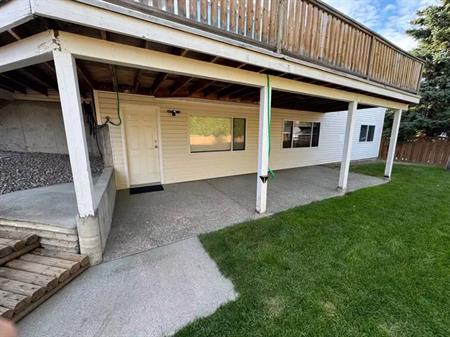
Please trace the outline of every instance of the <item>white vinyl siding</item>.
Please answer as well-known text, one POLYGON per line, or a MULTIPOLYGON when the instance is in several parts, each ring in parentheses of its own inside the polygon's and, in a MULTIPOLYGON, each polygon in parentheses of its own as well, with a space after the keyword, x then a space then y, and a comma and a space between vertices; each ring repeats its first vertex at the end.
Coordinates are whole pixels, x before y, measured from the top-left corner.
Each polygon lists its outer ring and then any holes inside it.
MULTIPOLYGON (((224 103, 215 101, 203 101, 184 99, 160 99, 147 96, 127 94, 120 94, 120 105, 136 104, 160 107, 161 147, 162 153, 163 183, 171 183, 250 173, 256 172, 257 166, 258 120, 258 105, 224 103), (190 153, 189 136, 189 116, 229 117, 246 118, 246 133, 245 150, 241 151, 207 152, 203 153, 190 153), (179 114, 174 117, 166 111, 173 109, 180 110, 179 114)), ((342 155, 343 137, 347 112, 320 113, 278 109, 272 109, 271 128, 271 146, 270 169, 279 169, 315 165, 340 161, 342 155), (321 122, 319 147, 282 149, 282 129, 284 120, 294 120, 302 122, 321 122)), ((125 164, 121 127, 109 126, 114 166, 116 173, 117 189, 127 188, 127 172, 125 164)), ((361 110, 361 120, 357 119, 358 130, 363 121, 367 124, 376 124, 375 141, 369 144, 376 146, 359 149, 356 143, 354 147, 355 159, 360 159, 367 152, 366 158, 376 157, 380 139, 377 135, 382 128, 384 109, 361 110), (365 122, 367 118, 372 119, 370 123, 365 122), (377 120, 382 121, 379 128, 377 120)), ((95 91, 95 99, 97 115, 104 123, 106 116, 110 116, 117 123, 116 97, 114 92, 95 91)))

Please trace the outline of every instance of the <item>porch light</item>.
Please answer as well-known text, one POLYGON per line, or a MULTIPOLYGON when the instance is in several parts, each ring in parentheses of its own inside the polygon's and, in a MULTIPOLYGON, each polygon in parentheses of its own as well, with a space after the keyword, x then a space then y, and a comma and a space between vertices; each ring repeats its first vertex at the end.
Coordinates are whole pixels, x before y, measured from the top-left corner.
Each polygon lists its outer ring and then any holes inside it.
POLYGON ((180 114, 180 111, 178 110, 171 109, 167 110, 167 113, 171 114, 174 118, 177 114, 180 114))

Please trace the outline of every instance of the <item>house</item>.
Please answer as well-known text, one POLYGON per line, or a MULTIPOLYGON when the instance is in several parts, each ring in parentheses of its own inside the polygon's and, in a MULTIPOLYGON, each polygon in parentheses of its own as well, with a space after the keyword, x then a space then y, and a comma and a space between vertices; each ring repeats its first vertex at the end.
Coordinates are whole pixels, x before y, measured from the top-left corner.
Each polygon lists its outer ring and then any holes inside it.
POLYGON ((396 143, 402 110, 419 102, 418 90, 423 62, 402 50, 371 30, 318 0, 72 0, 11 0, 0 4, 0 80, 3 128, 2 146, 12 150, 51 152, 69 152, 78 209, 77 234, 81 251, 90 255, 93 262, 100 262, 111 222, 115 190, 158 184, 165 184, 255 172, 256 190, 255 208, 258 213, 265 213, 271 170, 341 162, 340 176, 335 185, 344 192, 347 188, 350 160, 377 157, 385 109, 395 109, 395 116, 385 173, 388 180, 391 176, 396 143), (90 170, 89 153, 102 152, 106 166, 113 168, 94 185, 90 170), (86 130, 95 123, 95 137, 86 130))

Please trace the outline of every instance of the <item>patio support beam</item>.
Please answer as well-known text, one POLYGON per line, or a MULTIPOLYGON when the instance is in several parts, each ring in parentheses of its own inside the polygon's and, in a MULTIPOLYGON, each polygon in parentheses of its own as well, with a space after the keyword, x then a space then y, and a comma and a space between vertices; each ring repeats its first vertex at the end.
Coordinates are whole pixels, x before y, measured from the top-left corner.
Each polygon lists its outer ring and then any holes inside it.
MULTIPOLYGON (((156 71, 231 83, 255 87, 261 87, 265 85, 267 75, 247 70, 234 68, 222 65, 141 48, 125 45, 66 32, 60 31, 57 38, 60 48, 71 53, 77 58, 130 67, 146 69, 156 71)), ((270 75, 271 87, 276 90, 350 102, 357 101, 363 104, 398 109, 407 108, 407 104, 366 95, 292 80, 270 75)))
POLYGON ((95 213, 94 192, 84 122, 77 72, 76 62, 74 56, 70 53, 63 51, 56 50, 52 52, 54 60, 64 124, 73 179, 78 210, 77 227, 79 240, 80 252, 89 256, 91 264, 96 264, 102 261, 102 242, 98 216, 95 213))
POLYGON ((396 110, 394 116, 393 124, 392 126, 390 139, 388 153, 386 161, 385 171, 384 175, 385 179, 390 179, 391 177, 395 156, 397 142, 400 124, 402 112, 402 110, 396 110))
POLYGON ((349 103, 348 109, 346 126, 345 135, 341 165, 340 172, 338 187, 338 190, 345 191, 347 188, 348 179, 351 157, 353 140, 354 128, 356 114, 358 103, 355 101, 349 103))
POLYGON ((79 215, 79 217, 94 216, 93 187, 85 130, 77 73, 76 62, 71 53, 55 51, 53 53, 57 77, 64 124, 68 147, 69 154, 73 177, 79 215))
POLYGON ((53 31, 45 31, 40 33, 39 33, 23 39, 6 45, 0 48, 0 73, 22 68, 39 63, 46 62, 51 60, 52 52, 57 46, 54 42, 54 35, 53 31))
POLYGON ((269 116, 270 110, 268 99, 269 92, 271 89, 265 86, 260 89, 259 121, 259 130, 258 153, 258 161, 256 201, 256 211, 261 214, 266 212, 267 204, 268 173, 269 155, 269 116))

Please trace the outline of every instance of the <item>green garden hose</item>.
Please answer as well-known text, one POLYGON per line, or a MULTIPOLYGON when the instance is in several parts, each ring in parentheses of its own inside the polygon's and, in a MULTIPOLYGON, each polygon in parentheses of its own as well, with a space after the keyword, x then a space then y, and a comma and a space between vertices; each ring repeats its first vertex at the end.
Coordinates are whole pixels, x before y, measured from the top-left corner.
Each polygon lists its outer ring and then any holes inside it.
MULTIPOLYGON (((271 92, 270 81, 270 77, 271 76, 267 75, 267 106, 268 126, 268 159, 270 163, 271 145, 271 92)), ((269 178, 274 178, 275 174, 273 170, 272 170, 269 166, 268 171, 269 178)))

